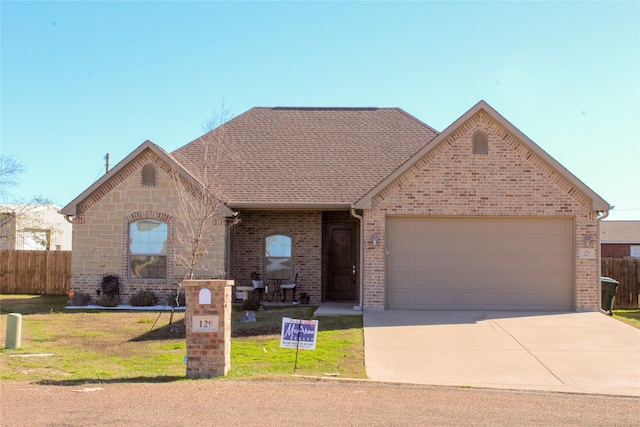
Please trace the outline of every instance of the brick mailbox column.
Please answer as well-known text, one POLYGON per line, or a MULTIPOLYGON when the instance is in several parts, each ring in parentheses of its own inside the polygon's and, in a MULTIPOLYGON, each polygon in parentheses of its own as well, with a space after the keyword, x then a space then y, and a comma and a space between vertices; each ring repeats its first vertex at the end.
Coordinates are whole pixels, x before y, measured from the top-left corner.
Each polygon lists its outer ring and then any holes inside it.
POLYGON ((185 289, 186 306, 185 317, 187 352, 187 378, 192 379, 208 378, 226 375, 230 367, 231 331, 231 309, 233 280, 188 280, 183 282, 185 289))

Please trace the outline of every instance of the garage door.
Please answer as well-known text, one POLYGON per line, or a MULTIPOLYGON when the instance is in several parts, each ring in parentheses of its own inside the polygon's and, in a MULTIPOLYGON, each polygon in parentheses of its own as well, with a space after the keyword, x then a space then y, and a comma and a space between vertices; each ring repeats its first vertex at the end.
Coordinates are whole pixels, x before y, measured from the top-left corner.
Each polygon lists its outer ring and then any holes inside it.
POLYGON ((387 309, 523 310, 574 310, 573 220, 562 218, 491 218, 461 217, 424 218, 390 217, 386 223, 386 288, 387 309))

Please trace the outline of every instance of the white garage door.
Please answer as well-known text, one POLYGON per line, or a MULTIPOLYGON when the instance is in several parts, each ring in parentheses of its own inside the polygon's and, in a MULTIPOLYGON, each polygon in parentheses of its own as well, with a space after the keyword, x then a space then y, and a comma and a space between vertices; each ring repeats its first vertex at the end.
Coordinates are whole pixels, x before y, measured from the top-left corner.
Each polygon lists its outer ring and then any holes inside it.
POLYGON ((386 253, 387 309, 523 310, 574 310, 573 220, 562 218, 532 218, 458 217, 454 218, 390 217, 386 223, 386 253))

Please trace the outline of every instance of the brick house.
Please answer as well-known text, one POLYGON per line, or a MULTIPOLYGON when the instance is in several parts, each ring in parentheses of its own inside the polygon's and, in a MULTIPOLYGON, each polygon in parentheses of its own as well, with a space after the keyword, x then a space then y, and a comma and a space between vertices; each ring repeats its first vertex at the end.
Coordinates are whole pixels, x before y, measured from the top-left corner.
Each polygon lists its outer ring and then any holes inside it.
POLYGON ((611 258, 640 257, 640 221, 601 221, 600 237, 602 258, 611 258))
POLYGON ((198 277, 226 276, 240 285, 250 284, 251 271, 259 272, 263 278, 290 279, 297 274, 298 291, 309 292, 312 302, 347 300, 364 309, 598 310, 599 302, 599 221, 612 207, 482 100, 440 133, 398 108, 254 108, 169 154, 148 140, 62 210, 74 223, 72 289, 93 293, 105 273, 116 272, 121 278, 123 294, 130 295, 143 288, 167 292, 183 278, 184 270, 176 261, 176 196, 171 171, 196 184, 201 180, 204 147, 217 147, 215 198, 221 201, 217 243, 206 252, 205 268, 198 277), (161 268, 138 275, 133 270, 133 262, 149 260, 149 254, 138 255, 133 243, 152 232, 160 242, 151 252, 161 260, 161 268), (224 226, 231 218, 239 223, 231 227, 224 226))

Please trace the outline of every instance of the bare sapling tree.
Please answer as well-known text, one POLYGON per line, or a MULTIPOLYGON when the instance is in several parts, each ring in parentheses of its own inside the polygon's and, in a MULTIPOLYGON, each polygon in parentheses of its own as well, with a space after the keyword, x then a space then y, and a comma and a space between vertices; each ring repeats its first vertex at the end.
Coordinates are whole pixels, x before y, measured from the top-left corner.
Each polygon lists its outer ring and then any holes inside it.
POLYGON ((26 171, 25 170, 21 163, 14 158, 0 154, 0 200, 5 200, 8 196, 9 188, 19 184, 18 176, 26 171))
POLYGON ((217 274, 222 275, 224 269, 222 253, 211 253, 224 246, 227 229, 236 222, 225 219, 220 213, 224 205, 218 197, 219 187, 220 162, 225 148, 225 129, 223 125, 229 118, 229 109, 223 104, 221 110, 208 119, 205 125, 208 130, 218 129, 214 132, 205 135, 194 142, 198 158, 190 167, 191 177, 182 175, 174 168, 172 177, 175 184, 178 201, 178 213, 175 219, 176 231, 174 239, 176 246, 175 258, 180 266, 184 268, 184 279, 195 279, 198 271, 202 269, 203 273, 211 275, 211 264, 216 264, 217 274), (210 257, 218 256, 217 260, 210 257))

